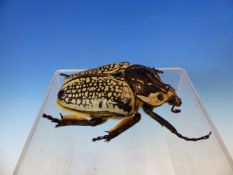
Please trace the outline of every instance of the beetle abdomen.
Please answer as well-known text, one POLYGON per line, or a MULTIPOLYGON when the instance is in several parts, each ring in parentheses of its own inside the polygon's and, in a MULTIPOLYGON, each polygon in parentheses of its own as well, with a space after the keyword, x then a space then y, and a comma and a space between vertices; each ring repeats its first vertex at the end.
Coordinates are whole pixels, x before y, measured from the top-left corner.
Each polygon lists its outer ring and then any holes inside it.
POLYGON ((119 116, 125 116, 129 115, 134 111, 135 107, 135 100, 133 92, 129 86, 124 80, 119 78, 117 79, 111 76, 107 75, 97 76, 99 75, 91 75, 89 76, 85 76, 77 77, 64 84, 58 94, 58 98, 57 102, 61 107, 69 109, 76 111, 80 111, 85 112, 92 114, 115 114, 119 116))

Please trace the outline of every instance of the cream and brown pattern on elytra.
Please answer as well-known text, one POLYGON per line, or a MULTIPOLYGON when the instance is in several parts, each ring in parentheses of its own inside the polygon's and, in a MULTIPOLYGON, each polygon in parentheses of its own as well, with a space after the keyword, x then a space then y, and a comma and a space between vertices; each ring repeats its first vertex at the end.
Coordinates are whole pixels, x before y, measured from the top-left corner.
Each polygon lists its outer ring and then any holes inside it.
POLYGON ((134 94, 128 84, 122 79, 107 75, 105 76, 90 75, 85 77, 86 76, 77 77, 64 84, 60 91, 59 90, 57 104, 64 109, 66 109, 98 115, 99 114, 117 114, 117 116, 127 116, 132 115, 135 111, 136 105, 135 98, 134 94))
POLYGON ((76 73, 70 75, 65 79, 64 84, 75 78, 79 78, 78 77, 87 75, 87 76, 91 75, 106 74, 115 76, 119 77, 123 77, 125 72, 125 69, 131 65, 127 62, 118 62, 120 63, 109 64, 99 67, 91 69, 90 69, 76 73))

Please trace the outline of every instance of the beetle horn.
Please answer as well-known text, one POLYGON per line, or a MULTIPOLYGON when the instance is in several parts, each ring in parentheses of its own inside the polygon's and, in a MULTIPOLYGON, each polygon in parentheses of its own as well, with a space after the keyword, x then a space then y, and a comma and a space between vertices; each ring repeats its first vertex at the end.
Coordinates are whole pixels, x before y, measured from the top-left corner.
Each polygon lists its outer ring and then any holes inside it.
POLYGON ((174 104, 171 109, 171 111, 174 113, 178 113, 182 111, 179 109, 175 109, 174 110, 175 106, 174 104))

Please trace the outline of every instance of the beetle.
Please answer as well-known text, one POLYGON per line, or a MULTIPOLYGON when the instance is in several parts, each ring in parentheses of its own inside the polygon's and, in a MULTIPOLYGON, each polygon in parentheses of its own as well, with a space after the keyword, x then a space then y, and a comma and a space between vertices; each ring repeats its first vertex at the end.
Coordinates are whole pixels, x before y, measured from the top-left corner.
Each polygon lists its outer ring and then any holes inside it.
POLYGON ((119 62, 83 71, 69 75, 65 74, 60 75, 65 77, 64 82, 57 95, 57 106, 61 108, 62 110, 70 113, 70 115, 63 116, 60 112, 60 119, 43 113, 42 117, 49 119, 52 122, 56 123, 56 127, 69 126, 69 125, 92 126, 96 126, 104 123, 110 119, 116 119, 121 120, 117 125, 109 130, 106 135, 97 137, 92 139, 94 141, 103 140, 108 142, 140 121, 141 115, 138 111, 141 106, 146 114, 147 114, 160 124, 165 127, 177 136, 187 141, 196 141, 206 139, 208 139, 211 133, 197 138, 191 138, 184 136, 177 131, 175 127, 159 115, 152 110, 166 103, 171 105, 171 111, 174 113, 178 113, 182 110, 176 108, 182 105, 182 100, 178 96, 174 88, 168 84, 164 83, 158 74, 164 73, 158 69, 136 64, 131 64, 127 62, 119 62))

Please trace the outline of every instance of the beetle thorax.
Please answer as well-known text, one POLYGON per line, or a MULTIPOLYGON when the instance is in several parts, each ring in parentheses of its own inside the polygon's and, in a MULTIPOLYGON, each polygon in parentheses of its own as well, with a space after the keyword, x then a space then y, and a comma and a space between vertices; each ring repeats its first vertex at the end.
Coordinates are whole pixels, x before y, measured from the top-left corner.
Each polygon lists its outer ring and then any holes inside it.
POLYGON ((140 65, 133 65, 126 69, 126 77, 125 75, 126 80, 129 84, 135 94, 138 98, 140 100, 144 102, 153 106, 159 106, 168 101, 168 95, 166 94, 167 90, 167 85, 162 82, 160 78, 156 69, 151 68, 140 65))

